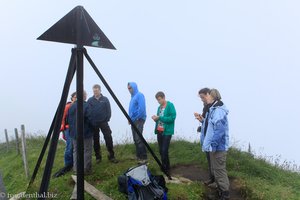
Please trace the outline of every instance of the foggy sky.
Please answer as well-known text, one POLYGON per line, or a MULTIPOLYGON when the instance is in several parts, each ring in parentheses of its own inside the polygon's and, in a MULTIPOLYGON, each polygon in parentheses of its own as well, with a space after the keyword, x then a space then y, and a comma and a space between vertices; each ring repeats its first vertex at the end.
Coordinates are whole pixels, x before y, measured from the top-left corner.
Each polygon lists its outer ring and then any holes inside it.
MULTIPOLYGON (((300 164, 300 157, 296 152, 300 139, 300 109, 297 104, 300 94, 299 84, 300 26, 299 1, 260 0, 244 1, 233 0, 225 1, 153 1, 149 2, 133 1, 53 1, 49 2, 31 1, 13 1, 3 0, 1 4, 0 20, 1 28, 0 35, 2 46, 0 50, 1 58, 1 69, 0 88, 2 93, 0 115, 0 140, 4 141, 4 128, 8 129, 10 136, 14 136, 13 129, 25 124, 28 133, 47 133, 59 101, 73 45, 41 41, 35 39, 77 5, 82 5, 88 12, 117 49, 117 51, 87 47, 88 52, 126 109, 130 100, 130 95, 127 89, 127 82, 136 81, 139 88, 146 98, 148 118, 145 125, 144 135, 147 140, 155 140, 153 131, 154 123, 151 119, 151 115, 155 114, 158 104, 153 96, 160 90, 164 91, 167 99, 174 103, 177 113, 175 137, 199 141, 199 135, 195 132, 198 124, 193 115, 194 111, 201 112, 202 103, 197 95, 198 90, 204 87, 218 88, 221 93, 224 102, 229 110, 229 117, 231 144, 246 150, 249 141, 256 153, 274 156, 281 155, 282 159, 286 159, 300 164)), ((103 94, 110 99, 112 110, 111 128, 116 142, 131 141, 131 133, 127 121, 103 86, 103 94)), ((92 94, 92 86, 96 83, 103 85, 87 62, 85 62, 85 88, 90 98, 92 94)), ((75 79, 70 92, 75 91, 75 79)))

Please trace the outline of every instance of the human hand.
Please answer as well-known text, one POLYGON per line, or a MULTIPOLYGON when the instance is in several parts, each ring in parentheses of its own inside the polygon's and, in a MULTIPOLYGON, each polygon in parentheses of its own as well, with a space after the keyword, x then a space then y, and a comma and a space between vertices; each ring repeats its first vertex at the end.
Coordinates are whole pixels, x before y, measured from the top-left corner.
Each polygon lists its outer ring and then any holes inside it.
POLYGON ((62 138, 66 141, 67 140, 65 134, 65 132, 62 132, 62 138))
POLYGON ((203 118, 201 114, 200 116, 200 114, 195 112, 194 114, 195 118, 201 122, 202 122, 204 118, 203 118))
POLYGON ((155 122, 159 119, 159 116, 153 115, 152 118, 155 122))

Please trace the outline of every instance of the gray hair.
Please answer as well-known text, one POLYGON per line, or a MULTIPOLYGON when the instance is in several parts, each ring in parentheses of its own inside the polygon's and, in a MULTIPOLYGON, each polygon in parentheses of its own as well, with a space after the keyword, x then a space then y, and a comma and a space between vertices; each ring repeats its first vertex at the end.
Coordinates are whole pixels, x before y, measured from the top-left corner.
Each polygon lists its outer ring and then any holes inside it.
POLYGON ((100 91, 101 87, 99 84, 95 84, 93 87, 93 89, 99 89, 100 91))
POLYGON ((212 96, 214 100, 221 100, 221 96, 219 91, 216 89, 211 89, 210 92, 211 97, 212 96))

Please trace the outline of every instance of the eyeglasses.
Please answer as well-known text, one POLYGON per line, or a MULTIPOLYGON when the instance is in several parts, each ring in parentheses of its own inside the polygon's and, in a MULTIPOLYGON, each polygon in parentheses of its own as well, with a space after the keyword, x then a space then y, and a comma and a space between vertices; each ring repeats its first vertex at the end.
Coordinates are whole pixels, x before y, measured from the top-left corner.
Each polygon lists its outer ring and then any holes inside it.
POLYGON ((128 87, 128 90, 131 90, 132 88, 133 87, 128 87))

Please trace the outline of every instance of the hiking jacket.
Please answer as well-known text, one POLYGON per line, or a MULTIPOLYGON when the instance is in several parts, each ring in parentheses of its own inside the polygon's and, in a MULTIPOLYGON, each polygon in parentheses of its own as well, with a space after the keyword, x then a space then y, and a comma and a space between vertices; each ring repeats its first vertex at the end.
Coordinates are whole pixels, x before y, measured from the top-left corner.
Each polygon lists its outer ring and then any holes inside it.
MULTIPOLYGON (((77 101, 71 105, 71 106, 68 113, 68 120, 69 124, 70 136, 72 139, 76 139, 77 133, 77 122, 76 118, 77 112, 77 101)), ((84 119, 84 138, 89 138, 93 136, 92 132, 90 129, 90 110, 89 105, 88 103, 84 101, 83 105, 84 119)))
POLYGON ((201 136, 200 140, 202 145, 202 150, 205 152, 226 151, 228 150, 229 146, 229 133, 228 120, 227 116, 229 112, 225 106, 221 101, 217 101, 210 107, 202 123, 201 136), (204 122, 208 119, 208 123, 204 122), (207 128, 204 126, 207 124, 207 128), (205 132, 205 128, 206 130, 206 135, 205 132))
POLYGON ((129 115, 132 121, 134 122, 138 120, 146 120, 146 108, 145 99, 144 95, 140 92, 139 91, 136 83, 134 82, 130 82, 129 84, 132 89, 133 89, 133 93, 131 94, 131 98, 129 106, 129 115))
POLYGON ((72 104, 72 102, 67 102, 67 104, 65 106, 63 117, 61 125, 61 127, 60 131, 64 131, 69 128, 69 123, 68 125, 67 117, 68 111, 70 107, 72 104))
POLYGON ((108 98, 104 96, 101 94, 100 98, 98 99, 95 98, 95 96, 89 98, 87 102, 88 103, 90 108, 90 112, 91 124, 96 127, 99 126, 100 126, 101 123, 110 121, 111 115, 111 109, 110 104, 108 98))
MULTIPOLYGON (((172 102, 167 101, 167 103, 164 112, 163 116, 160 116, 158 121, 156 121, 155 128, 155 134, 158 134, 157 127, 160 120, 163 124, 164 129, 163 134, 164 135, 172 135, 174 134, 174 130, 176 115, 176 111, 174 106, 172 102)), ((160 105, 157 110, 157 116, 159 116, 160 110, 160 105)))

